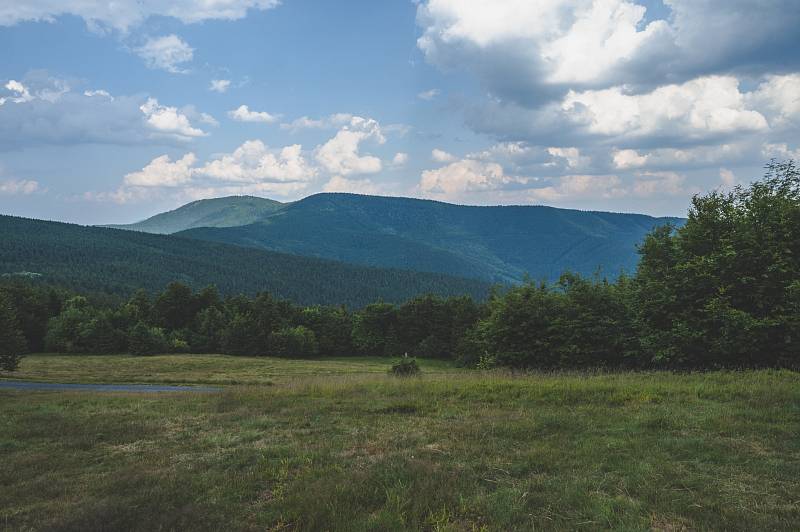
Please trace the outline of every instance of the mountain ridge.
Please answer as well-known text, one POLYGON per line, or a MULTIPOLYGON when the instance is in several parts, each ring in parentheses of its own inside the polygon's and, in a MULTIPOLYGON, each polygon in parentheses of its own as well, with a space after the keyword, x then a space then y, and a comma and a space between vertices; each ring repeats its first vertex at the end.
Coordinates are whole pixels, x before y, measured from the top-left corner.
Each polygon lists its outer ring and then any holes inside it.
POLYGON ((481 279, 490 282, 518 282, 528 276, 552 281, 566 270, 587 275, 599 272, 612 276, 635 269, 638 259, 636 246, 651 229, 664 223, 683 224, 680 218, 657 218, 640 214, 574 210, 543 206, 463 206, 432 200, 337 193, 319 193, 286 205, 251 224, 224 228, 194 228, 178 233, 187 237, 331 259, 356 264, 436 272, 481 279))
POLYGON ((489 283, 441 274, 359 266, 333 261, 181 237, 0 215, 0 233, 4 242, 0 249, 0 274, 14 275, 23 272, 49 283, 75 289, 125 296, 140 288, 159 291, 171 281, 181 281, 196 289, 215 283, 224 295, 249 294, 266 291, 299 304, 342 304, 357 307, 377 301, 401 302, 423 293, 432 293, 444 296, 469 295, 482 300, 488 293, 489 283))

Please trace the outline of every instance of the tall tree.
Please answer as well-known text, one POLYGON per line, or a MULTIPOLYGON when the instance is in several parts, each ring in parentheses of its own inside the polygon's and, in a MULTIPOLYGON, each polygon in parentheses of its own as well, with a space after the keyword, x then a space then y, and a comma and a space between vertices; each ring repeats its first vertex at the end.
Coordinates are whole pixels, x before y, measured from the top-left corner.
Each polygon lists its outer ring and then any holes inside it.
POLYGON ((4 292, 0 292, 0 370, 11 372, 16 370, 20 362, 22 356, 27 349, 26 342, 18 323, 15 309, 11 302, 10 298, 4 292))

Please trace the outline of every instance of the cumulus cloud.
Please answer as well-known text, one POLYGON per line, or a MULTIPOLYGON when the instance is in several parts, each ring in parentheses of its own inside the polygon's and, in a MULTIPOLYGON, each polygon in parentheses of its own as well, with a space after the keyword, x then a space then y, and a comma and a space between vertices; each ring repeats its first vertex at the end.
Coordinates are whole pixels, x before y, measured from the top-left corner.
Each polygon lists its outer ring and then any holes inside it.
POLYGON ((8 179, 6 180, 0 180, 0 195, 29 195, 38 192, 42 190, 39 183, 34 180, 23 180, 8 179))
POLYGON ((305 158, 302 153, 302 146, 297 144, 284 147, 279 150, 272 150, 259 140, 250 140, 245 142, 232 153, 223 155, 207 163, 202 167, 197 169, 198 174, 221 181, 232 182, 307 182, 314 178, 317 171, 305 158))
POLYGON ((452 162, 456 160, 455 156, 441 149, 436 148, 431 151, 431 157, 434 161, 442 163, 452 162))
POLYGON ((764 82, 759 85, 755 91, 746 95, 746 100, 755 108, 761 109, 763 113, 769 117, 771 125, 775 127, 783 127, 791 124, 800 125, 800 74, 792 74, 788 75, 776 75, 768 76, 764 82))
POLYGON ((597 87, 628 83, 651 85, 681 81, 728 67, 734 62, 746 62, 748 70, 763 73, 773 66, 778 56, 777 64, 800 63, 797 58, 789 58, 787 45, 796 44, 796 30, 800 17, 793 0, 710 0, 701 3, 691 0, 665 0, 673 15, 666 19, 648 20, 646 9, 641 2, 625 0, 551 0, 536 2, 525 0, 497 0, 490 2, 451 0, 429 0, 418 5, 417 20, 423 31, 417 45, 430 63, 449 68, 464 68, 476 74, 483 84, 500 97, 525 104, 535 104, 556 95, 565 86, 597 87), (752 24, 752 12, 758 12, 759 24, 752 24))
POLYGON ((360 143, 370 140, 383 145, 386 141, 379 124, 375 119, 352 116, 347 124, 340 129, 335 136, 316 149, 316 160, 325 170, 332 174, 346 176, 353 174, 368 174, 380 172, 382 168, 382 162, 378 157, 360 154, 360 143))
POLYGON ((160 134, 168 135, 181 140, 188 140, 192 138, 205 136, 207 134, 199 129, 192 126, 187 115, 181 112, 175 107, 166 106, 160 105, 157 99, 153 98, 148 98, 146 102, 139 107, 140 111, 144 114, 147 125, 154 131, 160 134))
POLYGON ((200 3, 190 0, 119 0, 112 2, 106 2, 75 0, 26 0, 22 2, 0 2, 0 26, 7 26, 26 21, 44 21, 51 22, 61 15, 73 15, 83 18, 90 28, 99 30, 110 29, 125 31, 140 24, 152 16, 162 16, 173 17, 185 23, 195 23, 207 20, 237 20, 245 17, 249 9, 264 10, 279 6, 279 0, 205 0, 200 3))
POLYGON ((399 152, 395 154, 392 160, 392 164, 396 166, 401 166, 405 165, 408 161, 409 157, 408 153, 403 152, 399 152))
POLYGON ((572 121, 585 127, 590 134, 637 137, 668 134, 695 137, 764 130, 768 128, 767 120, 759 111, 747 108, 745 96, 739 89, 739 83, 736 78, 727 76, 713 76, 690 81, 680 85, 667 85, 645 94, 626 94, 621 86, 597 91, 569 92, 560 107, 572 121))
POLYGON ((163 155, 154 159, 140 171, 127 174, 124 178, 125 185, 139 187, 174 187, 186 184, 192 180, 193 166, 197 159, 194 153, 188 153, 180 159, 173 162, 168 155, 163 155))
POLYGON ((792 150, 787 143, 766 143, 762 145, 761 153, 764 158, 770 159, 774 158, 780 160, 793 159, 796 161, 800 161, 800 144, 796 149, 792 150))
POLYGON ((175 34, 165 36, 157 37, 152 37, 147 40, 144 45, 134 50, 145 62, 148 67, 154 69, 159 69, 174 73, 185 73, 189 71, 179 66, 189 62, 193 59, 193 54, 194 50, 188 44, 175 34))
POLYGON ((307 161, 302 152, 302 145, 292 145, 277 149, 271 149, 259 140, 248 140, 230 153, 220 154, 200 165, 194 153, 188 153, 178 159, 173 160, 167 155, 156 157, 141 170, 126 175, 121 186, 117 190, 106 192, 86 192, 83 199, 93 201, 124 203, 133 203, 158 198, 171 197, 177 200, 192 200, 230 195, 261 194, 284 196, 304 190, 317 175, 317 169, 307 161))
POLYGON ((221 93, 225 93, 229 88, 231 84, 231 80, 221 79, 215 79, 211 80, 209 88, 210 91, 221 93))
POLYGON ((325 129, 335 129, 346 125, 350 123, 354 117, 348 113, 336 113, 323 118, 315 119, 305 116, 296 119, 291 122, 281 124, 281 129, 289 130, 292 132, 296 132, 304 130, 325 129))
POLYGON ((20 82, 12 79, 5 84, 4 88, 12 94, 10 96, 0 97, 0 105, 4 105, 8 101, 14 103, 24 103, 33 100, 33 97, 27 87, 26 87, 20 82))
POLYGON ((487 162, 470 159, 462 159, 441 168, 423 171, 419 185, 419 190, 426 196, 448 199, 459 199, 471 193, 498 190, 514 183, 527 183, 527 179, 507 175, 501 165, 494 162, 487 162))
POLYGON ((591 160, 589 157, 583 156, 578 148, 574 147, 549 147, 547 150, 548 154, 556 158, 563 159, 570 169, 576 169, 590 165, 591 160))
POLYGON ((277 121, 279 117, 266 112, 251 111, 247 105, 242 105, 234 110, 228 111, 228 116, 237 121, 244 122, 250 122, 273 123, 277 121))

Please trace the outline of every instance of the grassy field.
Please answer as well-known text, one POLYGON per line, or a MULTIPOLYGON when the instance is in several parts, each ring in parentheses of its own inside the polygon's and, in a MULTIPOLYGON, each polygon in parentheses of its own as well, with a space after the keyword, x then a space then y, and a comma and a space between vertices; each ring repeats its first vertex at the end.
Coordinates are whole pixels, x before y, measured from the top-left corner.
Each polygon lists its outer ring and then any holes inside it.
MULTIPOLYGON (((385 376, 386 361, 339 361, 351 374, 333 370, 327 363, 218 358, 213 373, 203 377, 197 357, 184 357, 194 370, 192 382, 212 382, 220 374, 261 383, 259 371, 245 366, 262 362, 272 386, 235 385, 218 394, 119 394, 0 391, 0 527, 11 530, 43 529, 68 530, 127 529, 150 530, 509 530, 513 529, 736 530, 798 530, 800 521, 800 373, 772 371, 678 375, 663 373, 592 375, 509 375, 450 371, 432 367, 419 378, 400 380, 385 376)), ((30 367, 49 360, 32 356, 23 369, 26 377, 51 377, 30 367)), ((167 379, 176 372, 149 366, 146 373, 167 379)), ((71 357, 81 367, 107 357, 71 357)), ((163 366, 184 365, 183 357, 162 357, 163 366)), ((97 368, 90 379, 112 381, 97 368)), ((118 364, 110 360, 103 367, 116 372, 118 364)), ((136 359, 147 365, 158 359, 136 359)))
MULTIPOLYGON (((222 355, 170 355, 139 357, 127 355, 54 355, 41 354, 24 357, 18 372, 4 376, 9 379, 70 383, 130 383, 175 384, 231 385, 242 384, 271 384, 301 377, 385 374, 392 361, 384 358, 369 357, 311 360, 298 360, 267 357, 242 357, 222 355)), ((417 360, 425 373, 443 373, 462 372, 446 361, 421 360, 417 360)))

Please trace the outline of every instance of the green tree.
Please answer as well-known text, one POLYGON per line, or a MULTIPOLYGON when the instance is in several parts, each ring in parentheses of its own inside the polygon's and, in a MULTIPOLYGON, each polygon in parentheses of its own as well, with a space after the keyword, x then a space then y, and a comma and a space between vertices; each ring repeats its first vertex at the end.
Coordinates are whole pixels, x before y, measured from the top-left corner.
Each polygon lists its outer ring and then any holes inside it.
POLYGON ((316 356, 319 351, 317 340, 313 331, 303 326, 297 326, 295 327, 286 327, 273 332, 270 336, 270 344, 272 347, 272 353, 276 356, 298 358, 308 358, 316 356))
POLYGON ((134 355, 151 355, 166 352, 169 347, 167 338, 162 328, 152 327, 140 321, 130 331, 128 337, 128 348, 130 353, 134 355))
POLYGON ((637 315, 643 347, 650 360, 657 364, 674 367, 746 367, 798 365, 800 349, 797 327, 796 283, 800 276, 800 172, 793 161, 773 162, 768 165, 764 179, 748 186, 694 197, 686 225, 675 230, 661 229, 648 236, 641 248, 641 259, 636 278, 638 293, 637 315))
POLYGON ((26 352, 27 348, 26 342, 18 323, 15 309, 12 304, 9 297, 4 292, 0 291, 0 370, 10 372, 16 370, 20 362, 22 355, 26 352))

